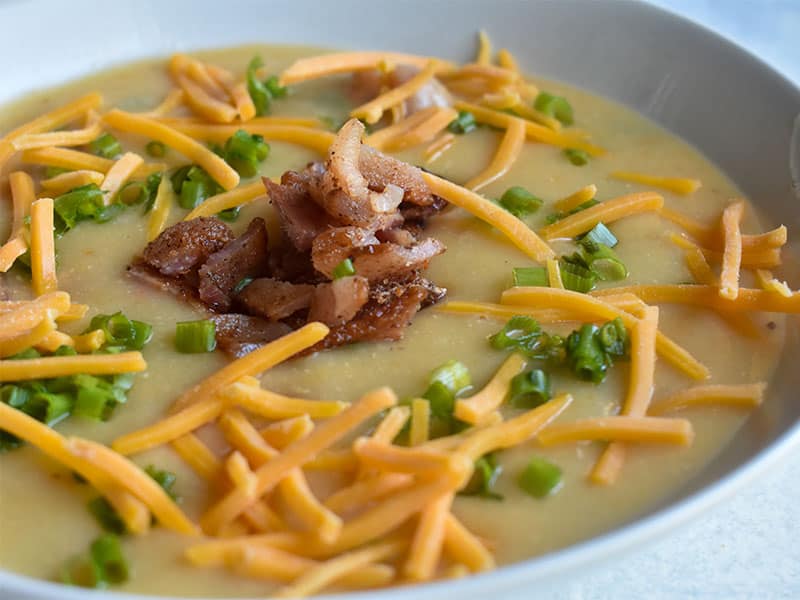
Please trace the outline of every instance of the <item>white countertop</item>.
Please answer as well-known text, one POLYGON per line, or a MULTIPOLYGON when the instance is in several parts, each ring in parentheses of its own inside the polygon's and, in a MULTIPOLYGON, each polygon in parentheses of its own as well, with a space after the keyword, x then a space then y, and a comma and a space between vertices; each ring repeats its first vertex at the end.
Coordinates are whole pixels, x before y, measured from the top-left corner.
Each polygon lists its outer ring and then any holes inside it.
MULTIPOLYGON (((651 600, 683 598, 700 599, 800 599, 800 450, 797 450, 752 486, 659 541, 577 576, 551 589, 542 590, 542 597, 555 600, 581 600, 637 598, 651 600)), ((690 18, 734 41, 771 65, 796 84, 800 86, 800 0, 650 0, 655 4, 690 18)), ((531 598, 530 592, 516 598, 531 598)))

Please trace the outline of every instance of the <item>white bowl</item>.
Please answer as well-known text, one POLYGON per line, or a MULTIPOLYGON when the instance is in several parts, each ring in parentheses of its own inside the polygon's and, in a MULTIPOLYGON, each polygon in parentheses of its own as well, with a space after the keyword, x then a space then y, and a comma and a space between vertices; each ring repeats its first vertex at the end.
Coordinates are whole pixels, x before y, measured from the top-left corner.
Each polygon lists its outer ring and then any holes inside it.
MULTIPOLYGON (((475 32, 482 27, 515 52, 526 71, 572 83, 630 106, 697 146, 737 183, 771 221, 782 222, 796 232, 800 224, 800 91, 751 55, 705 29, 659 9, 635 2, 606 0, 581 1, 391 0, 289 0, 285 1, 119 0, 113 3, 88 0, 41 0, 0 5, 0 22, 4 25, 0 43, 0 104, 34 90, 132 60, 167 55, 175 51, 236 45, 251 42, 290 43, 344 48, 391 49, 464 60, 473 52, 475 32)), ((792 344, 777 372, 769 399, 714 462, 672 497, 625 527, 569 548, 467 579, 358 595, 362 598, 380 600, 502 597, 515 589, 529 596, 530 590, 663 534, 705 510, 750 481, 800 442, 800 406, 794 390, 800 389, 800 370, 797 365, 798 333, 795 320, 792 344)), ((89 592, 0 571, 0 599, 85 600, 89 592)), ((154 598, 98 592, 93 599, 154 598)))

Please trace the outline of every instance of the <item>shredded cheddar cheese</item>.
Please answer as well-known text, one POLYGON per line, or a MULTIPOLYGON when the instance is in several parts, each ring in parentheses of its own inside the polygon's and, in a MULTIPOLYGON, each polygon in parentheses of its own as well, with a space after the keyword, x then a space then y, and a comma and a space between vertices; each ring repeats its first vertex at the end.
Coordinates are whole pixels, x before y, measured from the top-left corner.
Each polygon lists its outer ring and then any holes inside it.
POLYGON ((239 182, 239 174, 222 159, 206 147, 187 136, 172 128, 151 118, 114 109, 105 114, 103 118, 108 125, 119 130, 140 135, 161 142, 203 167, 206 172, 226 190, 234 188, 239 182))
POLYGON ((266 193, 263 182, 259 180, 254 182, 211 197, 202 202, 187 215, 184 220, 188 221, 198 217, 208 217, 216 214, 222 211, 247 204, 260 197, 264 196, 266 193))
POLYGON ((677 393, 669 397, 655 401, 649 408, 647 414, 657 416, 670 412, 696 406, 719 405, 740 408, 750 409, 758 407, 763 401, 764 393, 766 389, 766 383, 761 382, 752 384, 730 385, 717 385, 697 386, 677 393))
POLYGON ((696 179, 656 176, 640 173, 625 171, 615 171, 610 174, 613 178, 625 181, 642 184, 643 185, 657 187, 682 195, 687 195, 693 193, 702 186, 701 182, 696 179))
POLYGON ((723 212, 721 226, 724 236, 724 248, 722 262, 722 268, 720 276, 720 286, 719 293, 721 297, 730 300, 735 300, 739 292, 739 280, 742 261, 742 247, 740 225, 744 210, 744 203, 740 201, 727 206, 723 212))
POLYGON ((479 195, 453 183, 429 173, 423 173, 423 177, 433 193, 444 198, 449 202, 466 210, 486 222, 496 227, 502 232, 520 249, 539 263, 556 256, 552 249, 524 223, 505 210, 479 195))
POLYGON ((131 152, 122 155, 107 172, 100 188, 104 195, 102 200, 106 206, 114 202, 116 196, 128 180, 132 177, 134 173, 144 162, 143 157, 131 152))
POLYGON ((509 122, 508 126, 494 156, 486 169, 465 183, 464 187, 473 191, 477 191, 505 175, 513 166, 518 159, 525 141, 526 134, 524 120, 517 118, 512 118, 509 122))
POLYGON ((13 206, 13 213, 11 231, 8 241, 0 249, 0 272, 7 272, 18 258, 29 248, 25 238, 25 219, 29 214, 31 205, 35 199, 34 184, 32 179, 26 172, 16 171, 9 174, 9 182, 11 190, 13 206))
POLYGON ((105 178, 104 174, 98 171, 89 170, 85 170, 69 171, 41 181, 41 185, 44 190, 53 196, 57 196, 78 187, 90 184, 99 186, 105 178))
POLYGON ((689 420, 654 417, 617 416, 613 417, 590 418, 568 423, 551 425, 539 433, 537 440, 544 447, 576 441, 614 441, 673 444, 687 446, 692 443, 694 435, 692 426, 689 420))
POLYGON ((139 352, 132 351, 115 354, 63 356, 57 356, 0 362, 0 382, 17 381, 59 377, 69 375, 80 374, 105 375, 135 372, 140 372, 146 369, 146 364, 142 356, 139 352))
POLYGON ((614 222, 620 219, 650 211, 658 211, 663 205, 663 197, 653 192, 642 192, 623 196, 602 202, 573 214, 542 228, 539 233, 544 239, 549 240, 560 238, 574 237, 590 230, 600 222, 606 224, 614 222))
MULTIPOLYGON (((654 388, 656 355, 656 337, 658 325, 659 309, 655 307, 647 307, 642 318, 636 322, 630 334, 631 351, 630 383, 621 414, 640 417, 647 414, 654 388)), ((613 484, 620 472, 626 452, 626 446, 620 442, 612 442, 603 451, 590 474, 590 478, 595 484, 606 485, 613 484)))

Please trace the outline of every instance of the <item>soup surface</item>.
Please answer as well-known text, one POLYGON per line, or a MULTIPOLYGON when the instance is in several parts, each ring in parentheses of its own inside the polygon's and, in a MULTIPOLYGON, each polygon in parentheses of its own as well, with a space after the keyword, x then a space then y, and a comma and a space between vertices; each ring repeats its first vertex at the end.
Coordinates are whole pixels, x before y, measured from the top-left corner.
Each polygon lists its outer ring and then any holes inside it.
MULTIPOLYGON (((453 509, 466 525, 489 543, 501 565, 532 557, 590 538, 632 519, 665 499, 704 466, 729 442, 748 414, 727 408, 709 407, 683 411, 697 433, 692 447, 634 445, 619 480, 609 487, 594 486, 585 478, 604 446, 593 442, 542 448, 532 441, 500 454, 503 473, 495 486, 503 501, 458 496, 453 509), (564 470, 563 487, 555 494, 537 501, 517 487, 517 474, 533 455, 544 456, 564 470)), ((143 352, 149 368, 137 377, 127 401, 107 423, 72 418, 57 426, 59 431, 109 443, 119 435, 158 421, 180 392, 227 363, 222 353, 178 354, 173 348, 174 323, 203 317, 188 305, 128 278, 124 269, 146 244, 147 218, 134 208, 108 224, 83 223, 57 241, 59 287, 90 307, 90 314, 123 311, 128 317, 152 323, 155 337, 143 352)), ((511 185, 521 185, 545 200, 545 207, 527 221, 535 230, 542 226, 552 203, 587 184, 596 183, 600 200, 646 188, 610 178, 608 173, 619 170, 681 175, 702 180, 702 187, 687 198, 664 191, 666 205, 709 223, 740 191, 699 152, 629 109, 562 83, 536 81, 540 88, 568 97, 578 122, 609 154, 582 167, 573 166, 556 147, 527 143, 511 171, 482 191, 487 197, 498 197, 511 185)), ((267 372, 262 379, 265 388, 295 396, 352 401, 368 390, 387 384, 402 398, 420 393, 432 368, 454 358, 469 366, 475 388, 481 388, 507 356, 488 346, 487 337, 499 330, 504 322, 477 316, 446 314, 431 307, 420 312, 400 342, 357 344, 290 361, 267 372)), ((99 531, 85 504, 95 494, 29 446, 0 455, 0 568, 39 578, 52 579, 65 559, 86 548, 99 531)), ((448 291, 448 299, 493 302, 510 285, 511 268, 535 265, 496 231, 459 209, 432 219, 428 232, 445 243, 448 251, 433 260, 425 275, 448 291)), ((712 311, 669 305, 661 307, 660 328, 710 368, 714 384, 768 381, 784 342, 784 324, 781 316, 760 314, 754 316, 764 335, 757 339, 742 338, 712 311)), ((127 537, 124 544, 134 572, 121 591, 179 595, 237 597, 264 594, 272 584, 232 575, 223 569, 195 569, 182 558, 182 550, 191 540, 157 527, 147 537, 127 537)), ((162 59, 118 68, 24 99, 0 112, 0 132, 94 89, 104 94, 105 106, 145 112, 160 103, 171 84, 162 59)), ((610 228, 621 241, 615 250, 631 272, 626 284, 691 282, 682 250, 666 241, 666 233, 679 230, 653 212, 620 220, 610 228)), ((554 371, 553 390, 570 392, 575 398, 561 420, 617 414, 628 383, 629 362, 617 362, 599 386, 554 371)), ((420 146, 397 155, 458 183, 468 180, 489 161, 502 133, 484 126, 457 139, 453 147, 432 164, 426 164, 420 146)), ((273 103, 272 115, 344 119, 352 106, 346 94, 347 79, 335 77, 292 86, 290 98, 273 103)), ((134 456, 137 463, 175 471, 183 509, 194 519, 206 508, 207 487, 168 446, 134 456)), ((269 72, 278 73, 298 57, 317 53, 309 48, 259 46, 200 53, 201 58, 240 73, 253 55, 261 55, 269 72)), ((278 176, 318 158, 312 151, 287 143, 270 141, 271 153, 260 169, 263 175, 278 176)), ((662 360, 656 365, 656 399, 688 386, 691 382, 662 360)), ((271 206, 262 199, 246 206, 234 228, 239 233, 253 216, 264 216, 273 232, 277 224, 271 206)), ((25 296, 28 282, 12 272, 1 280, 14 297, 25 296)), ((6 186, 0 188, 2 235, 11 223, 6 186)), ((142 140, 119 135, 124 147, 143 153, 142 140)), ((760 231, 754 211, 748 211, 744 231, 760 231)), ((572 327, 546 326, 548 330, 568 334, 572 327)), ((184 161, 174 153, 165 160, 177 166, 184 161)), ((70 324, 70 331, 81 332, 87 322, 70 324)), ((177 209, 170 217, 174 223, 186 214, 177 209)))

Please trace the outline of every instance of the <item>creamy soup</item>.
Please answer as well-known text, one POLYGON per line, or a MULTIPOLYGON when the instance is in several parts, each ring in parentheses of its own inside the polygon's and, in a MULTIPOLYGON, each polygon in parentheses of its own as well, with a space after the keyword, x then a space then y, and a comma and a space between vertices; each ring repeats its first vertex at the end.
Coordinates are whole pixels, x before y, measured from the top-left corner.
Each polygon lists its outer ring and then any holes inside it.
MULTIPOLYGON (((731 441, 748 413, 719 405, 682 411, 696 432, 692 446, 631 445, 619 480, 611 486, 595 486, 586 479, 604 444, 589 442, 542 448, 533 440, 498 455, 503 470, 494 489, 504 500, 457 496, 452 511, 476 534, 489 543, 500 565, 538 556, 608 531, 659 504, 707 464, 731 441), (545 499, 533 499, 517 486, 518 474, 533 455, 546 458, 563 469, 563 487, 545 499)), ((221 352, 182 355, 173 349, 175 322, 203 318, 205 313, 126 276, 126 267, 146 244, 147 218, 135 207, 108 224, 81 223, 57 241, 59 288, 91 307, 86 320, 64 326, 69 333, 82 332, 92 314, 122 311, 129 317, 153 324, 153 341, 142 351, 149 367, 137 377, 127 400, 106 423, 72 417, 56 426, 59 432, 109 443, 120 435, 158 421, 179 394, 229 361, 221 352)), ((544 207, 525 220, 535 231, 544 225, 553 203, 589 183, 597 185, 599 201, 648 188, 610 178, 610 172, 621 170, 684 176, 702 180, 702 187, 686 198, 664 190, 665 205, 710 224, 740 190, 694 148, 627 108, 562 83, 534 80, 539 88, 569 98, 579 126, 609 153, 578 168, 565 159, 559 148, 528 142, 510 172, 481 191, 486 197, 497 198, 511 185, 521 185, 546 201, 544 207)), ((434 307, 419 312, 401 341, 345 346, 281 364, 261 377, 264 388, 294 396, 350 401, 379 386, 388 385, 403 399, 424 391, 430 369, 455 358, 470 368, 475 390, 483 386, 508 355, 490 348, 486 338, 501 329, 505 321, 480 316, 447 314, 434 307)), ((100 531, 85 505, 96 494, 30 445, 0 455, 0 568, 38 578, 53 579, 66 559, 85 550, 100 531)), ((710 383, 738 384, 769 380, 784 343, 784 317, 758 312, 753 318, 763 334, 754 340, 740 336, 718 314, 706 309, 663 304, 659 328, 710 368, 710 383)), ((460 209, 433 218, 426 232, 445 243, 448 251, 432 260, 425 276, 448 290, 447 300, 494 302, 511 284, 511 268, 536 264, 490 227, 460 209)), ((182 556, 183 548, 198 541, 156 526, 146 537, 126 536, 123 546, 133 572, 120 591, 195 596, 243 597, 268 593, 273 584, 232 574, 224 569, 192 567, 182 556)), ((160 103, 171 85, 163 59, 110 70, 7 106, 0 115, 2 133, 89 90, 102 92, 105 106, 145 112, 160 103)), ((666 241, 666 233, 680 229, 652 212, 621 219, 609 227, 621 241, 615 251, 631 272, 625 283, 677 283, 694 281, 684 262, 684 250, 666 241)), ((629 361, 617 361, 601 385, 580 381, 563 369, 552 370, 554 392, 570 392, 575 399, 560 421, 617 414, 629 380, 629 361)), ((483 126, 470 134, 458 136, 452 148, 431 164, 426 163, 421 145, 396 155, 460 184, 485 168, 503 132, 483 126)), ((352 106, 347 94, 348 78, 332 77, 292 86, 290 98, 273 102, 272 116, 325 117, 341 123, 352 106)), ((194 520, 209 504, 208 486, 167 445, 133 456, 136 463, 174 471, 182 508, 194 520)), ((197 57, 240 73, 253 55, 262 56, 268 72, 278 73, 298 57, 316 53, 306 48, 259 46, 201 53, 197 57)), ((261 167, 262 175, 277 176, 319 158, 313 151, 288 143, 270 140, 271 152, 261 167)), ((657 361, 654 396, 658 399, 694 383, 662 360, 657 361)), ((278 230, 272 207, 262 198, 245 207, 233 228, 238 234, 255 215, 266 218, 271 232, 278 230)), ((0 280, 12 298, 30 297, 27 279, 13 270, 0 280)), ((8 185, 0 187, 2 234, 10 228, 8 185)), ((118 134, 124 148, 144 154, 142 139, 118 134)), ((763 231, 751 209, 743 226, 744 231, 763 231)), ((545 325, 546 330, 568 335, 574 325, 545 325)), ((164 159, 173 167, 186 162, 174 151, 164 159)), ((39 171, 14 159, 6 168, 39 171)), ((182 219, 187 211, 174 209, 170 222, 182 219)), ((200 431, 222 453, 226 447, 200 431)), ((743 272, 743 283, 754 285, 749 274, 743 272)))

